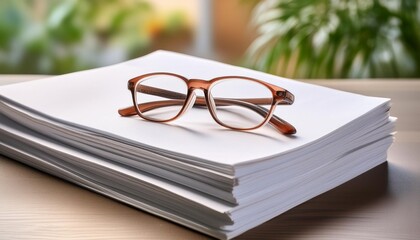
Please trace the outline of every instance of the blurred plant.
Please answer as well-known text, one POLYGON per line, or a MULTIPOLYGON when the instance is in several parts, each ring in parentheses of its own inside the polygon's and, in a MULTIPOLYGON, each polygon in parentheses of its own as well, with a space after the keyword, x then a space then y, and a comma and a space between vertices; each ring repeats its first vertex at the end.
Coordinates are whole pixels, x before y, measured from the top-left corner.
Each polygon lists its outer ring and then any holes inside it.
POLYGON ((143 0, 91 0, 87 1, 79 0, 27 0, 23 1, 4 0, 0 1, 0 73, 31 73, 58 74, 112 64, 141 55, 150 49, 153 38, 162 31, 175 32, 186 26, 184 21, 173 27, 171 16, 166 20, 159 19, 156 24, 157 15, 149 3, 143 0))
POLYGON ((420 77, 420 1, 416 0, 263 0, 255 6, 253 14, 253 22, 258 28, 258 36, 248 49, 247 56, 248 65, 259 70, 290 77, 301 78, 357 78, 380 77, 420 77))

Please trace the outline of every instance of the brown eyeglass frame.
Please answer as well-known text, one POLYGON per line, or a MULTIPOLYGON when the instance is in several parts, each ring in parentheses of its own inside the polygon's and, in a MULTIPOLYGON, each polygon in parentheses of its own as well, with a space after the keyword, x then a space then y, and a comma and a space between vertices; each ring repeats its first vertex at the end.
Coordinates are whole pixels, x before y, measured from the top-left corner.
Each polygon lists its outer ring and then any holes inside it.
POLYGON ((156 122, 168 122, 176 119, 185 113, 191 104, 208 108, 212 117, 219 125, 236 130, 251 130, 256 129, 264 125, 268 122, 279 131, 284 134, 292 134, 296 133, 296 129, 291 124, 275 115, 274 112, 277 105, 291 105, 294 101, 294 95, 285 89, 256 79, 242 76, 224 76, 215 78, 210 80, 194 79, 189 79, 177 74, 166 72, 155 72, 138 76, 133 78, 128 81, 128 88, 132 94, 133 106, 120 109, 117 112, 122 116, 132 116, 137 114, 144 119, 156 122), (233 99, 216 99, 209 94, 213 85, 219 81, 232 78, 237 79, 241 79, 256 82, 263 85, 269 89, 273 95, 272 99, 268 98, 233 99), (237 128, 225 124, 218 119, 215 109, 216 105, 227 105, 236 104, 251 109, 265 118, 263 122, 256 126, 251 128, 237 128), (187 95, 180 93, 154 87, 142 85, 137 86, 139 82, 154 75, 167 75, 176 77, 185 81, 188 90, 187 95), (153 119, 143 115, 142 112, 146 112, 157 108, 181 104, 183 105, 179 113, 170 119, 162 120, 153 119), (136 101, 136 91, 140 91, 144 93, 159 96, 163 96, 172 99, 147 103, 142 103, 138 104, 136 101), (204 98, 197 95, 194 104, 192 101, 194 97, 193 92, 198 89, 202 89, 204 93, 204 98), (258 106, 258 104, 271 105, 270 109, 268 109, 258 106))

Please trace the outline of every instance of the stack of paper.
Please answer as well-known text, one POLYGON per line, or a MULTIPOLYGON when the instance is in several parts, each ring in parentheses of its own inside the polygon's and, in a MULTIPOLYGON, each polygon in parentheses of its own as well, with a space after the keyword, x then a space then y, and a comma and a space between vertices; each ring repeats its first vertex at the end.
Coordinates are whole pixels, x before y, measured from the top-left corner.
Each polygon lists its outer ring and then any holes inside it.
POLYGON ((393 140, 392 134, 394 121, 389 115, 389 99, 370 97, 329 89, 216 62, 170 52, 159 51, 137 59, 108 67, 79 72, 23 83, 0 87, 1 153, 32 166, 105 195, 212 236, 222 239, 232 238, 316 196, 337 186, 386 161, 386 153, 393 140), (255 78, 283 87, 295 95, 295 103, 290 106, 278 106, 275 114, 293 124, 297 130, 297 134, 290 136, 282 135, 268 125, 253 131, 236 131, 223 128, 216 124, 210 116, 207 109, 193 108, 178 120, 168 123, 154 123, 137 117, 120 117, 116 110, 133 104, 126 86, 129 78, 151 72, 173 72, 189 78, 209 79, 226 75, 237 75, 255 78))

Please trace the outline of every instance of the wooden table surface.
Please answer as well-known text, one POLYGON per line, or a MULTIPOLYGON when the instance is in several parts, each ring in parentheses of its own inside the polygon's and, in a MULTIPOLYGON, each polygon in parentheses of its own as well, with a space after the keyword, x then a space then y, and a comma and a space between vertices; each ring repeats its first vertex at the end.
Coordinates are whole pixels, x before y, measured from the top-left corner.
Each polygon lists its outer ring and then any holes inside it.
MULTIPOLYGON (((375 96, 390 97, 392 101, 391 115, 398 117, 396 140, 389 152, 388 162, 377 167, 364 174, 281 215, 268 222, 241 235, 236 239, 395 239, 419 239, 420 233, 420 81, 408 80, 348 80, 342 81, 319 80, 310 82, 342 90, 375 96)), ((0 239, 209 239, 209 237, 89 191, 0 155, 0 239)), ((4 76, 0 77, 0 84, 37 78, 37 76, 4 76)))

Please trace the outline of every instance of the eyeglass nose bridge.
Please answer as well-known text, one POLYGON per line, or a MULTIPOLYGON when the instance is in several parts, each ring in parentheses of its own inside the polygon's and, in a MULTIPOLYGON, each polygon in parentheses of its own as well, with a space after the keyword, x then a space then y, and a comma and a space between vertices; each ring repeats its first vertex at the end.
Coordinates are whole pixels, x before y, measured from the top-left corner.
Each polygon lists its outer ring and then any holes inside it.
POLYGON ((188 79, 187 86, 188 84, 188 96, 189 96, 183 109, 179 115, 180 116, 182 115, 190 109, 195 105, 201 106, 205 106, 209 110, 212 117, 218 122, 216 118, 215 117, 215 111, 214 113, 215 105, 213 99, 208 95, 208 91, 212 82, 210 81, 205 80, 201 79, 188 79), (197 91, 195 90, 201 90, 204 92, 204 96, 197 96, 195 92, 197 91))
POLYGON ((208 106, 207 98, 208 92, 211 82, 206 80, 200 79, 189 79, 187 85, 188 85, 189 99, 187 99, 187 104, 188 110, 192 105, 197 104, 201 106, 205 106, 210 107, 210 111, 212 106, 208 106), (204 96, 201 96, 197 97, 195 92, 197 91, 195 90, 201 90, 204 92, 204 96))
POLYGON ((188 84, 189 91, 190 90, 201 89, 201 90, 206 91, 208 90, 211 83, 211 82, 206 80, 200 79, 189 79, 188 84))

